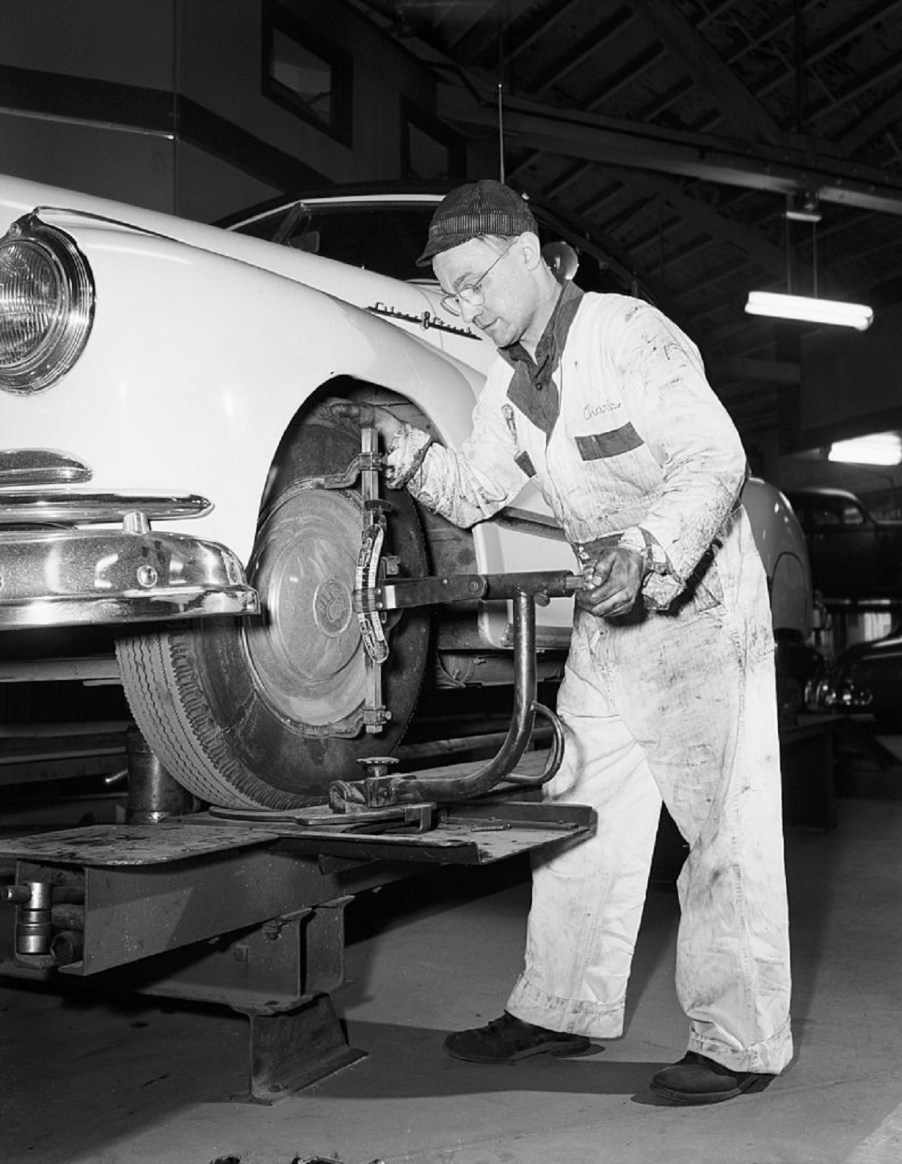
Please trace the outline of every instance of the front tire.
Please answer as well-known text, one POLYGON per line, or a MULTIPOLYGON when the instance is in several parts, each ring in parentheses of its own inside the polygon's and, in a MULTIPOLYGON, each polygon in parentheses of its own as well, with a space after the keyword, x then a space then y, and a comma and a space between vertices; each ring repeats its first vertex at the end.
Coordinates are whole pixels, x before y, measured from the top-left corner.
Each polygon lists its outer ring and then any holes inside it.
MULTIPOLYGON (((351 602, 364 515, 358 490, 312 488, 308 479, 343 471, 359 450, 359 431, 336 421, 323 407, 301 422, 271 484, 259 524, 247 578, 261 595, 262 614, 244 619, 209 619, 121 637, 116 648, 124 687, 136 722, 162 763, 179 782, 203 801, 230 807, 296 808, 325 802, 332 780, 360 778, 359 757, 388 754, 401 737, 414 708, 430 651, 429 609, 412 609, 385 626, 391 654, 382 668, 383 702, 392 717, 380 733, 368 734, 362 726, 366 691, 363 643, 351 602)), ((413 500, 403 491, 392 494, 384 552, 396 555, 403 577, 429 574, 426 549, 413 500)))

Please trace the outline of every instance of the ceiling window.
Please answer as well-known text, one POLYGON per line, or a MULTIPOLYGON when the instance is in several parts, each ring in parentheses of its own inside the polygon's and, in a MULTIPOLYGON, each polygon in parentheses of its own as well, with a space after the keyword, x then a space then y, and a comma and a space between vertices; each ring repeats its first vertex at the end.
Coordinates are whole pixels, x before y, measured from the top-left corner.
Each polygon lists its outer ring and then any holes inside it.
POLYGON ((263 36, 263 89, 267 96, 346 144, 351 142, 352 65, 350 56, 304 25, 279 5, 271 2, 265 8, 263 36))

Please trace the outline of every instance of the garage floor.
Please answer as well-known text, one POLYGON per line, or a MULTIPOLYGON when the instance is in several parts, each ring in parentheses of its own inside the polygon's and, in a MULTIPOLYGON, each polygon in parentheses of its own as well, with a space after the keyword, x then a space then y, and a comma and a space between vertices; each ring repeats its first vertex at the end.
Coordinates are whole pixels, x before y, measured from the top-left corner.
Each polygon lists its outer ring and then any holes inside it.
POLYGON ((234 1101, 246 1085, 246 1020, 221 1009, 129 997, 92 995, 81 983, 49 988, 1 978, 0 1159, 4 1164, 286 1164, 319 1156, 346 1164, 429 1164, 755 1164, 896 1164, 902 1157, 902 800, 840 799, 836 831, 789 829, 787 839, 794 944, 796 1060, 765 1092, 712 1107, 681 1109, 660 1105, 646 1087, 653 1071, 683 1054, 686 1030, 671 988, 678 903, 666 879, 651 890, 635 966, 626 1035, 581 1058, 491 1068, 449 1060, 440 1049, 446 1033, 498 1015, 519 965, 528 895, 523 866, 510 864, 449 879, 443 871, 368 896, 350 910, 345 986, 334 997, 354 1045, 368 1053, 359 1063, 272 1107, 234 1101))

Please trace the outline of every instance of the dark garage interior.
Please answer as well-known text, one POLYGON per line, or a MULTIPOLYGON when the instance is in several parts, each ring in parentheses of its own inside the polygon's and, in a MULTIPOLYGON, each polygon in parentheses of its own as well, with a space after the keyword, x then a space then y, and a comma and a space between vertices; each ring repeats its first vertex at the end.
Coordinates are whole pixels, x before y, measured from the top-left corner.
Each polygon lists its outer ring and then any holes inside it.
POLYGON ((902 277, 902 0, 84 0, 76 6, 33 0, 8 21, 0 48, 0 817, 0 1153, 3 1164, 691 1164, 895 1164, 902 1156, 902 856, 902 277), (528 492, 469 532, 383 485, 379 448, 333 418, 330 401, 372 405, 459 446, 495 349, 452 312, 431 269, 414 266, 433 212, 451 188, 497 178, 526 199, 557 280, 651 303, 698 347, 708 382, 740 437, 749 468, 741 498, 767 578, 773 630, 792 979, 793 1060, 765 1089, 709 1106, 669 1105, 648 1086, 653 1075, 684 1053, 687 1021, 674 992, 681 873, 690 848, 665 809, 660 817, 621 1037, 594 1039, 586 1053, 487 1064, 449 1057, 445 1038, 498 1016, 522 965, 532 866, 598 827, 590 807, 541 799, 567 748, 555 711, 570 638, 575 562, 559 522, 528 492))

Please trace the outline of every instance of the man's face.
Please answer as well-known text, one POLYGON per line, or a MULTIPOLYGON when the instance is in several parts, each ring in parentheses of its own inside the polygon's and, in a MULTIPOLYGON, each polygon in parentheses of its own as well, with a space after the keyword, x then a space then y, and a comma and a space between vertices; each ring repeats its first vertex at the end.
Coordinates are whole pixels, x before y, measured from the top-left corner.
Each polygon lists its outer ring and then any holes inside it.
POLYGON ((528 326, 533 310, 532 286, 524 262, 523 252, 518 239, 513 242, 476 238, 435 256, 433 263, 434 273, 445 292, 451 295, 462 294, 457 300, 457 309, 463 319, 479 328, 499 347, 505 347, 520 339, 528 326))

